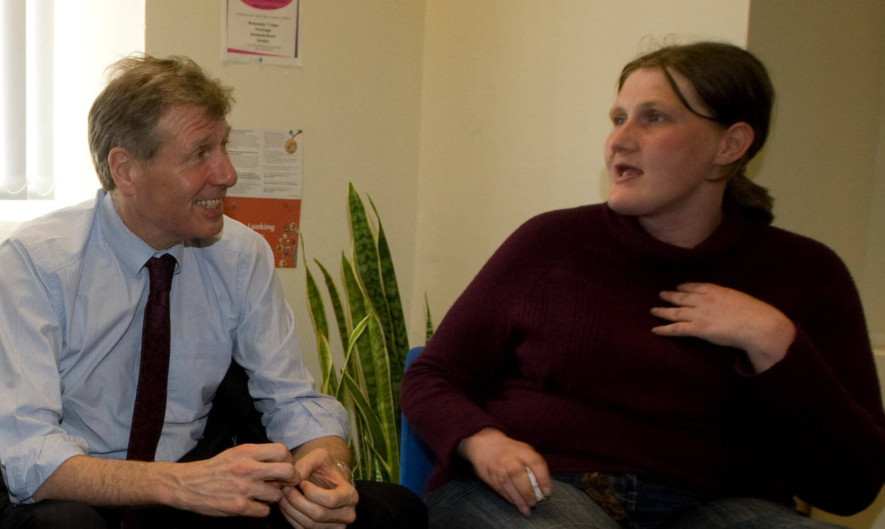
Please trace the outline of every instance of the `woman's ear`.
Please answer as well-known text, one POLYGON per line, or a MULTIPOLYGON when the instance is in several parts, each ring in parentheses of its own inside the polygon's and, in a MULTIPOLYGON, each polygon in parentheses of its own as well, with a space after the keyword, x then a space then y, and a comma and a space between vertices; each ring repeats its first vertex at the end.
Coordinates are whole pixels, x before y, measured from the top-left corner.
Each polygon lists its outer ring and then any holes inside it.
POLYGON ((119 147, 113 147, 108 154, 108 163, 111 175, 117 189, 125 195, 130 195, 134 193, 134 181, 138 167, 138 162, 125 148, 119 147))
POLYGON ((716 164, 722 166, 728 166, 741 159, 750 147, 754 139, 755 134, 751 126, 745 122, 737 122, 728 127, 721 139, 720 150, 715 160, 716 164))

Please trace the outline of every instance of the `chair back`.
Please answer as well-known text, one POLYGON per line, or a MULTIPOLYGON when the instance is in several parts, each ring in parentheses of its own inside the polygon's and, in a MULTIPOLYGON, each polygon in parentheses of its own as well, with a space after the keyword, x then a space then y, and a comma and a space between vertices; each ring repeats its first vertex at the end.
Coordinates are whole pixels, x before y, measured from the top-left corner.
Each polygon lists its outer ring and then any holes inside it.
MULTIPOLYGON (((435 456, 430 448, 421 440, 417 436, 404 415, 401 415, 400 469, 400 484, 409 489, 419 496, 423 496, 429 476, 435 465, 435 456)), ((406 371, 412 362, 422 351, 424 347, 415 347, 408 352, 405 365, 406 371)))

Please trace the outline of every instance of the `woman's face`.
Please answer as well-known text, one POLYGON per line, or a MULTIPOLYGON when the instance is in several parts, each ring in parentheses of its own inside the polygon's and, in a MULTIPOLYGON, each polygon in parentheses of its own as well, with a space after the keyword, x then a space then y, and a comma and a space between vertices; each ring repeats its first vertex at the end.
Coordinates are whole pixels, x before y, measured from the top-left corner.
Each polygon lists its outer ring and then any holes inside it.
MULTIPOLYGON (((724 183, 718 158, 725 129, 718 124, 692 113, 680 100, 659 68, 641 68, 632 73, 625 81, 610 112, 613 129, 605 142, 605 159, 610 181, 608 204, 615 212, 639 217, 643 224, 658 222, 679 222, 720 210, 724 183)), ((701 101, 689 81, 678 72, 670 72, 691 107, 702 114, 712 114, 701 101)))

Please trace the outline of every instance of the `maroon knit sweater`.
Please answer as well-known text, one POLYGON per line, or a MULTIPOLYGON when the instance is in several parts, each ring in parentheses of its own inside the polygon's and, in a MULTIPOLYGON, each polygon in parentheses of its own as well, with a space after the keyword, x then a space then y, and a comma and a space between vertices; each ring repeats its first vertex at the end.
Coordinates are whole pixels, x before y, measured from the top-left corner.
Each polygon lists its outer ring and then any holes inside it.
POLYGON ((839 257, 820 243, 749 219, 735 206, 727 206, 723 223, 704 243, 689 251, 650 238, 634 218, 617 215, 603 204, 545 213, 526 222, 497 251, 449 311, 422 355, 410 366, 403 385, 402 406, 410 422, 439 457, 429 490, 451 479, 472 475, 469 466, 455 454, 459 441, 489 425, 531 445, 544 456, 552 472, 634 473, 663 483, 731 495, 746 495, 784 501, 795 495, 827 511, 846 514, 860 510, 873 500, 885 480, 885 419, 868 336, 856 288, 839 257), (655 336, 649 329, 662 322, 649 314, 650 307, 662 305, 657 293, 686 281, 714 283, 740 290, 780 308, 796 325, 799 332, 785 359, 761 375, 754 375, 743 352, 694 339, 655 336))

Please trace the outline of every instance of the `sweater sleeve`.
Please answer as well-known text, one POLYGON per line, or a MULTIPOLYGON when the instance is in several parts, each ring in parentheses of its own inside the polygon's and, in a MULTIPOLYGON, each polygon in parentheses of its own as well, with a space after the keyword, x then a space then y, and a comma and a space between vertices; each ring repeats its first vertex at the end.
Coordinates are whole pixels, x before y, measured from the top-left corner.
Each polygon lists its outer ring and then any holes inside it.
POLYGON ((824 275, 814 287, 820 290, 820 302, 803 317, 793 319, 797 326, 797 336, 783 361, 752 379, 769 411, 769 424, 778 429, 782 454, 786 461, 796 495, 815 506, 837 514, 850 514, 861 510, 873 502, 885 481, 885 417, 872 353, 859 297, 847 270, 836 256, 832 255, 824 275))
POLYGON ((419 435, 434 451, 441 466, 447 468, 458 465, 456 450, 460 441, 486 427, 504 428, 477 404, 483 390, 496 377, 515 369, 515 360, 508 343, 512 338, 508 314, 515 300, 538 275, 544 264, 537 251, 544 236, 543 223, 535 219, 527 222, 504 242, 452 306, 423 352, 407 370, 402 388, 401 403, 404 413, 419 435))

